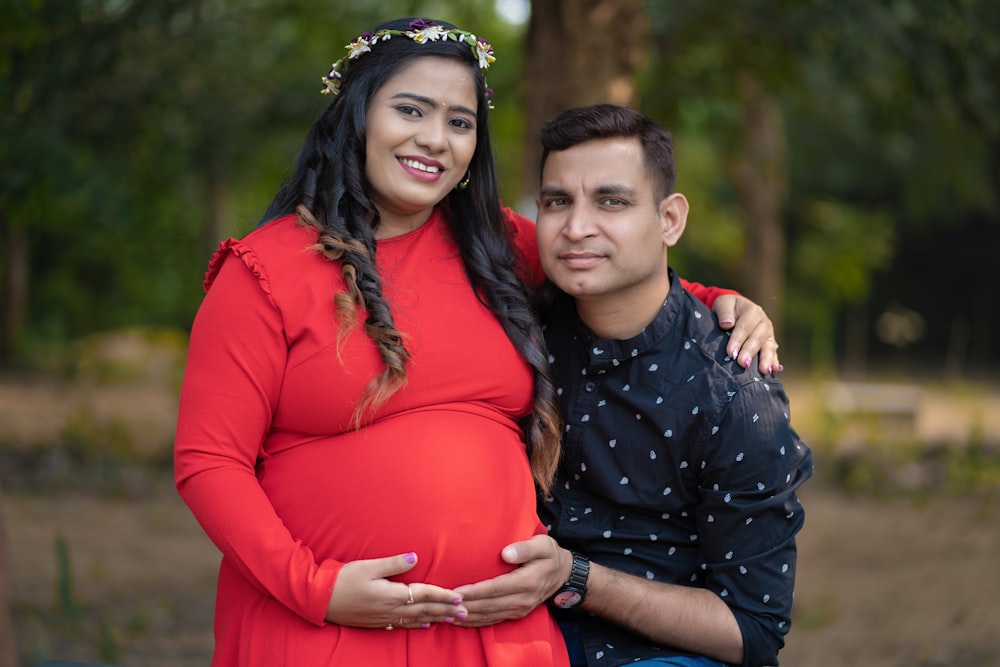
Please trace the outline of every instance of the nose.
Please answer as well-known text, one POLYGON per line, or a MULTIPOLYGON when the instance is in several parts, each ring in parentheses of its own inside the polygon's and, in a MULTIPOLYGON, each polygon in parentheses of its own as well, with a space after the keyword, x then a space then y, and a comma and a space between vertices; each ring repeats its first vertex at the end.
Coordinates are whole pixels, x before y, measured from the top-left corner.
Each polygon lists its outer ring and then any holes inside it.
POLYGON ((441 152, 446 148, 448 143, 445 124, 433 121, 423 124, 420 131, 416 136, 415 140, 417 144, 432 153, 441 152))
POLYGON ((585 209, 577 205, 573 205, 567 212, 563 222, 562 233, 566 238, 575 241, 596 235, 596 227, 585 209))

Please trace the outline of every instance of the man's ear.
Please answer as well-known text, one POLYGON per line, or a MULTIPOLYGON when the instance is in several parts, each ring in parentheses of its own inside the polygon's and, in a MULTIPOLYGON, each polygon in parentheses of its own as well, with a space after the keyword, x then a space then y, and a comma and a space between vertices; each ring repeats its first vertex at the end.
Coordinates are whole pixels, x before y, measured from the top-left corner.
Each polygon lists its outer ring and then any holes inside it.
POLYGON ((668 247, 674 246, 683 234, 686 224, 689 207, 686 197, 680 193, 674 193, 661 200, 659 210, 663 232, 664 243, 668 247))

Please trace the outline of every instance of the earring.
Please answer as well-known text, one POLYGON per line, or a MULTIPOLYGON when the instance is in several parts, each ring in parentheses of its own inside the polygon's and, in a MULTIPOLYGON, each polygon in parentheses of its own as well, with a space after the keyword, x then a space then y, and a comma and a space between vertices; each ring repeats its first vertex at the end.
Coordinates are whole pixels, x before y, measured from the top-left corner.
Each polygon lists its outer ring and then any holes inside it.
POLYGON ((470 183, 471 179, 471 171, 467 170, 467 173, 464 179, 456 186, 458 190, 463 190, 467 189, 470 183))

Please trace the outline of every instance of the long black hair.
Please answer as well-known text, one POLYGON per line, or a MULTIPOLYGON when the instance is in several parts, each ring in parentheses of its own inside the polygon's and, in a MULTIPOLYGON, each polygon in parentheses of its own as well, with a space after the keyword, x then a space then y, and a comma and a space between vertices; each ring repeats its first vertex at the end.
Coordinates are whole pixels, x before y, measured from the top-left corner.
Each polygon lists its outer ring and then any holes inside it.
MULTIPOLYGON (((365 332, 378 346, 385 368, 368 389, 355 412, 355 425, 359 427, 363 415, 383 402, 405 384, 408 354, 385 298, 375 261, 376 245, 374 233, 379 214, 369 195, 365 178, 366 116, 372 97, 400 68, 416 57, 433 56, 450 58, 467 65, 475 80, 477 101, 476 146, 469 168, 469 187, 450 191, 447 200, 450 230, 459 248, 465 270, 479 299, 494 313, 520 355, 533 368, 534 386, 533 408, 525 426, 533 473, 538 486, 546 492, 558 461, 560 432, 558 409, 543 337, 526 290, 515 270, 520 263, 512 243, 512 230, 500 207, 498 183, 488 127, 489 93, 478 61, 468 43, 444 39, 419 43, 402 36, 378 42, 371 51, 348 63, 337 95, 311 128, 291 176, 286 180, 263 216, 262 224, 293 212, 320 232, 317 245, 327 259, 341 263, 348 291, 334 295, 344 334, 345 327, 355 323, 358 306, 366 311, 365 332)), ((407 18, 387 22, 373 29, 408 30, 415 19, 407 18)), ((423 20, 450 30, 456 27, 446 22, 423 20)))

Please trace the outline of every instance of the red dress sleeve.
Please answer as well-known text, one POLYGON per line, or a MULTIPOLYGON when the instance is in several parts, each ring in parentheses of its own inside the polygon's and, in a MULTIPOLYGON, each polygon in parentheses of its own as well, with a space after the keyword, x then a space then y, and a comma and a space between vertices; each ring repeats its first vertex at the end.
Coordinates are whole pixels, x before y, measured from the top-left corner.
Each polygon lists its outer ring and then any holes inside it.
POLYGON ((503 212, 507 218, 511 231, 513 243, 518 254, 518 276, 532 289, 539 288, 545 281, 545 275, 540 263, 535 226, 532 221, 507 207, 502 207, 503 212))
POLYGON ((225 242, 213 258, 206 280, 207 293, 192 327, 175 440, 175 481, 179 493, 220 551, 245 577, 302 617, 316 625, 323 625, 333 585, 343 563, 331 561, 317 563, 312 551, 291 535, 261 488, 254 471, 282 383, 287 351, 280 312, 271 301, 267 277, 250 248, 237 241, 225 242))
POLYGON ((694 296, 710 308, 713 306, 715 300, 720 296, 729 294, 734 295, 740 295, 737 291, 718 287, 706 286, 696 282, 690 282, 682 278, 680 280, 682 286, 694 296))

